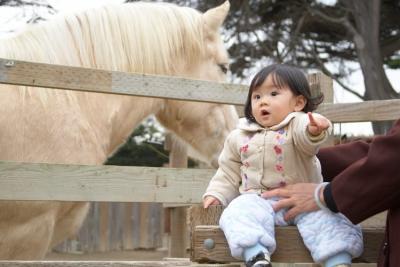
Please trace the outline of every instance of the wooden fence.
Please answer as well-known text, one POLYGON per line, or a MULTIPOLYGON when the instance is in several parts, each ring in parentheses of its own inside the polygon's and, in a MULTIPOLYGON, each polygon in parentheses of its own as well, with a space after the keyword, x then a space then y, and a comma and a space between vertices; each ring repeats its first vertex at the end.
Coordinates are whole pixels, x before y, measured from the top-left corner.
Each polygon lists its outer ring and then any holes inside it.
MULTIPOLYGON (((0 200, 47 200, 70 201, 113 202, 143 202, 179 204, 197 204, 201 202, 201 196, 215 170, 199 169, 180 169, 140 167, 98 166, 46 164, 22 162, 0 162, 0 200), (29 183, 29 190, 24 185, 29 183), (126 177, 135 177, 134 180, 126 177)), ((31 86, 116 94, 178 99, 182 100, 242 105, 247 95, 247 87, 240 85, 217 83, 173 77, 168 77, 71 67, 4 59, 0 59, 0 83, 31 86)), ((384 101, 370 101, 359 103, 338 104, 326 103, 322 104, 317 111, 327 117, 334 122, 354 122, 392 120, 400 117, 400 100, 386 100, 384 101)), ((318 74, 309 75, 309 81, 318 87, 313 89, 327 88, 332 91, 332 81, 324 75, 318 74)), ((91 213, 97 213, 105 207, 100 203, 92 208, 91 213)), ((101 222, 89 222, 95 225, 101 233, 101 222)), ((128 208, 128 214, 135 214, 136 210, 128 208)))

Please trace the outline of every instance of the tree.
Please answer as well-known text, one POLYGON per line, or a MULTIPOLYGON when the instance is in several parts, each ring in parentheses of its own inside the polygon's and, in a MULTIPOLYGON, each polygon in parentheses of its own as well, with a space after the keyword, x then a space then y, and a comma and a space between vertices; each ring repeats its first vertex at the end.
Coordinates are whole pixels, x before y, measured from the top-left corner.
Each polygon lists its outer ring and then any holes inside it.
POLYGON ((164 136, 155 125, 153 119, 148 119, 138 126, 128 139, 126 143, 111 157, 107 160, 106 165, 136 166, 143 166, 160 167, 167 163, 169 158, 168 153, 164 149, 163 142, 164 144, 164 136))
MULTIPOLYGON (((344 15, 338 18, 335 18, 319 12, 313 12, 311 9, 311 14, 315 13, 320 17, 326 21, 343 26, 348 34, 352 39, 357 56, 359 60, 364 79, 365 88, 365 92, 362 99, 367 100, 399 98, 400 94, 394 90, 387 77, 384 68, 384 62, 390 67, 398 67, 399 57, 392 59, 396 54, 393 53, 400 50, 400 20, 397 13, 393 13, 394 10, 400 11, 400 4, 395 1, 384 1, 385 4, 383 10, 382 17, 386 19, 386 23, 381 25, 381 0, 375 0, 365 1, 361 0, 345 1, 343 0, 339 2, 344 8, 344 15)), ((386 132, 392 123, 376 123, 373 125, 375 133, 381 133, 386 132)))
MULTIPOLYGON (((318 69, 334 79, 346 90, 363 100, 378 100, 396 98, 400 97, 399 93, 394 90, 385 73, 384 68, 400 68, 400 2, 395 0, 339 0, 333 5, 327 5, 315 0, 265 0, 261 1, 249 0, 236 0, 231 2, 231 11, 225 23, 226 31, 226 43, 230 44, 229 51, 232 58, 231 71, 237 77, 246 77, 246 70, 266 61, 292 64, 307 69, 318 69), (359 62, 364 77, 365 93, 361 94, 346 85, 344 79, 355 70, 347 66, 349 61, 359 62), (330 67, 335 62, 336 68, 330 67)), ((224 1, 219 0, 210 1, 174 0, 181 5, 189 5, 203 11, 224 1)), ((391 123, 374 124, 374 133, 382 133, 387 130, 391 123)))
MULTIPOLYGON (((165 138, 163 131, 161 131, 158 125, 153 118, 149 118, 138 126, 128 139, 126 143, 111 157, 106 161, 105 165, 135 166, 139 166, 160 167, 169 162, 169 152, 165 150, 164 146, 165 138)), ((188 163, 188 167, 194 167, 199 163, 189 158, 188 163)))
MULTIPOLYGON (((17 8, 20 11, 13 20, 18 21, 22 20, 26 23, 31 24, 36 23, 40 21, 46 20, 49 15, 55 15, 56 11, 53 6, 49 4, 46 0, 0 0, 0 7, 5 6, 17 8)), ((14 31, 14 29, 9 29, 10 33, 14 31)))

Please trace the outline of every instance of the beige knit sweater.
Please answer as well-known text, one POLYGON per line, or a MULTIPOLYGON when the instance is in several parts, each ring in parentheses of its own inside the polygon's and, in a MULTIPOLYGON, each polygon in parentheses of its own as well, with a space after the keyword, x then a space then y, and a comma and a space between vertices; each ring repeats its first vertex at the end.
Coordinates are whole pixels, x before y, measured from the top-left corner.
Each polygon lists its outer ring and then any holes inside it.
MULTIPOLYGON (((244 118, 240 119, 237 129, 231 132, 226 139, 223 150, 219 158, 219 168, 211 180, 204 196, 214 196, 225 206, 237 196, 244 193, 258 193, 285 185, 301 182, 313 182, 320 183, 322 179, 319 160, 315 156, 320 146, 327 138, 332 129, 332 125, 317 138, 313 138, 308 134, 307 127, 309 120, 307 114, 300 112, 292 112, 281 123, 269 128, 265 128, 255 123, 250 123, 244 118)), ((314 113, 313 116, 321 116, 314 113)))

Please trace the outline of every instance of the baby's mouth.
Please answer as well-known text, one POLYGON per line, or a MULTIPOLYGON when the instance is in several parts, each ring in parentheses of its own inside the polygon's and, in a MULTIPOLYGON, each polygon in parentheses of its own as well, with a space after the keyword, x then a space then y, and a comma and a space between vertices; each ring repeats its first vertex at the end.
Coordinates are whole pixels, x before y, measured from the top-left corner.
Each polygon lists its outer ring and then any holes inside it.
POLYGON ((268 111, 264 110, 262 110, 261 113, 262 116, 265 116, 270 114, 268 111))

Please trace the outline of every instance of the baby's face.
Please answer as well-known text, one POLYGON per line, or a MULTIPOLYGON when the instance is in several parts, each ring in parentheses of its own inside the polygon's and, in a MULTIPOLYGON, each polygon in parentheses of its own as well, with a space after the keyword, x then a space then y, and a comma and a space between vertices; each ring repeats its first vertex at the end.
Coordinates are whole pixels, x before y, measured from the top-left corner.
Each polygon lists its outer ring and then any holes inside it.
POLYGON ((271 75, 269 75, 265 81, 258 87, 253 90, 251 97, 251 101, 252 113, 256 121, 263 127, 271 127, 280 123, 289 113, 296 111, 301 111, 305 105, 301 105, 300 100, 304 100, 304 96, 295 96, 287 85, 279 88, 275 84, 271 75))

